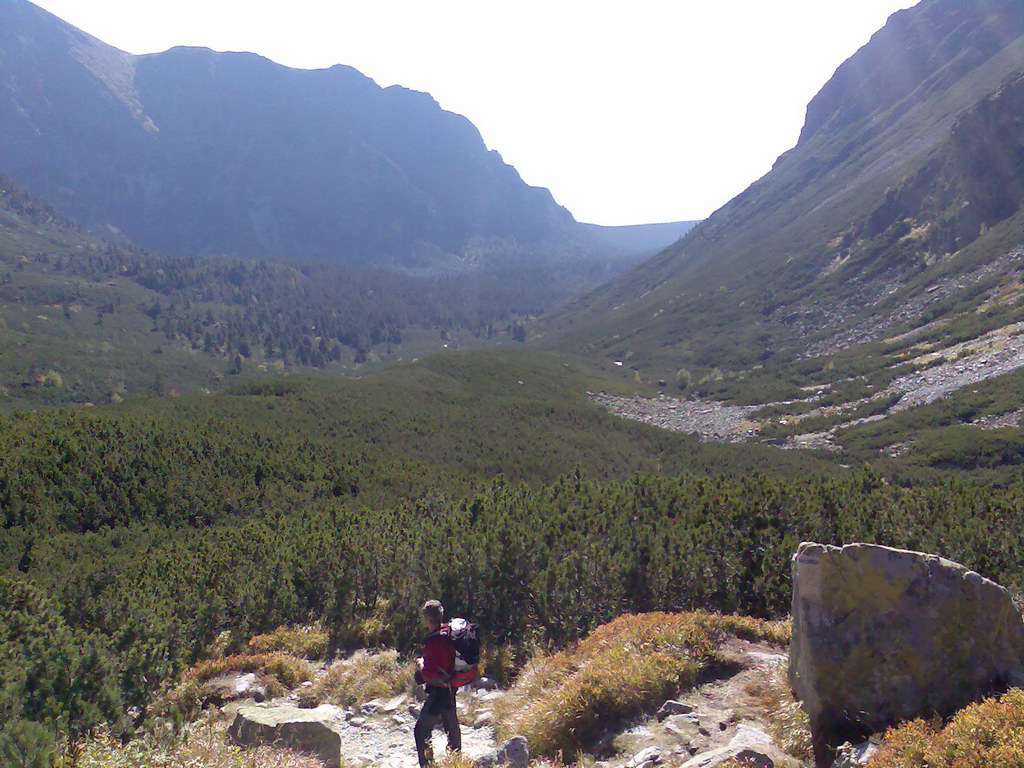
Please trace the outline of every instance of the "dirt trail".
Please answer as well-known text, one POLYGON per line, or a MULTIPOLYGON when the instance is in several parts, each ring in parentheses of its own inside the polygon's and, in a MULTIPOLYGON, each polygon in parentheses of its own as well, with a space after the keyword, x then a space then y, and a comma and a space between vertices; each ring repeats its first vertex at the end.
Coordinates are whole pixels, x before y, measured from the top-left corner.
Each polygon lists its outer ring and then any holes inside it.
POLYGON ((785 755, 770 735, 772 728, 765 718, 764 704, 756 694, 787 659, 785 651, 775 646, 732 639, 720 651, 724 664, 719 677, 678 696, 679 713, 659 718, 650 718, 615 736, 612 745, 618 756, 605 762, 613 768, 626 768, 635 762, 636 755, 655 749, 663 760, 682 760, 717 749, 741 744, 771 752, 779 766, 796 766, 798 761, 785 755))

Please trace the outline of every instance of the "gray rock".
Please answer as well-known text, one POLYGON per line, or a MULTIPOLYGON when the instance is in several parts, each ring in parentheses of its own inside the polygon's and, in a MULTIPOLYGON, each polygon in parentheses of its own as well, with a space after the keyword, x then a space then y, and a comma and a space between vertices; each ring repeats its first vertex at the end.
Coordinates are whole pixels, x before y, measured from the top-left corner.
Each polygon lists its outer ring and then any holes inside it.
POLYGON ((477 765, 487 768, 506 766, 510 768, 527 768, 530 758, 527 740, 521 736, 515 736, 507 741, 497 750, 477 759, 477 765))
POLYGON ((674 700, 667 700, 657 712, 657 717, 659 721, 663 721, 670 716, 688 714, 693 712, 694 708, 690 705, 674 700))
POLYGON ((209 699, 224 703, 237 700, 250 698, 258 702, 264 701, 266 697, 266 688, 259 682, 256 673, 232 673, 208 680, 203 687, 209 699))
POLYGON ((775 764, 771 757, 756 749, 745 747, 724 747, 697 755, 683 764, 680 768, 716 768, 724 763, 734 760, 752 768, 774 768, 775 764))
POLYGON ((846 742, 838 748, 836 759, 833 764, 832 768, 862 768, 880 748, 877 742, 869 740, 855 745, 846 742))
POLYGON ((385 713, 394 713, 407 703, 407 696, 404 694, 400 694, 395 696, 386 703, 384 704, 383 709, 385 713))
POLYGON ((493 714, 487 710, 477 715, 473 723, 473 728, 484 728, 493 724, 494 718, 493 714))
POLYGON ((273 707, 246 707, 239 709, 228 732, 230 739, 240 746, 277 745, 314 755, 329 768, 340 768, 341 737, 336 722, 343 712, 338 708, 327 704, 312 710, 288 705, 280 705, 273 707))
POLYGON ((761 729, 746 723, 738 726, 735 733, 727 746, 732 747, 747 747, 770 753, 774 751, 781 751, 772 737, 761 729))
POLYGON ((497 683, 493 680, 487 677, 481 677, 473 683, 474 687, 480 690, 489 691, 496 690, 498 687, 497 683))
POLYGON ((790 683, 810 718, 817 767, 832 766, 835 747, 846 741, 857 742, 897 721, 952 712, 1002 686, 1021 683, 1024 652, 1024 624, 1007 590, 956 563, 931 555, 860 543, 840 548, 804 543, 793 558, 793 627, 790 657, 790 683))
POLYGON ((374 714, 384 708, 385 704, 381 699, 374 699, 361 705, 360 710, 365 714, 374 714))
POLYGON ((662 724, 663 729, 679 738, 679 740, 687 743, 696 738, 699 732, 699 726, 698 721, 695 715, 689 714, 687 715, 672 715, 665 719, 662 724))
POLYGON ((660 749, 656 747, 648 747, 633 756, 627 765, 631 768, 650 768, 660 762, 662 758, 660 749))

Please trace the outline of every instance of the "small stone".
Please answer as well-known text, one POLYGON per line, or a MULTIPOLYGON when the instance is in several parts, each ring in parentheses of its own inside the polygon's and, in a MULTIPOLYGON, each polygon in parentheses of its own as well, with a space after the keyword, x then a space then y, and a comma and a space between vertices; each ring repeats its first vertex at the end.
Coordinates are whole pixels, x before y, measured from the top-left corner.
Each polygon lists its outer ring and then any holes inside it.
POLYGON ((769 756, 755 749, 734 747, 724 747, 699 754, 683 764, 680 768, 716 768, 732 760, 750 768, 774 768, 775 763, 769 756))
POLYGON ((473 728, 484 728, 493 724, 494 718, 492 712, 486 711, 478 714, 473 723, 473 728))
POLYGON ((379 699, 375 699, 361 705, 360 711, 366 714, 373 714, 384 708, 384 702, 379 699))
POLYGON ((477 764, 485 768, 490 768, 500 766, 507 766, 511 768, 525 768, 529 765, 530 757, 527 741, 523 736, 515 736, 507 741, 497 750, 478 759, 477 764))
POLYGON ((650 768, 660 762, 662 757, 661 750, 657 747, 648 747, 634 755, 628 764, 632 768, 650 768))
POLYGON ((879 743, 869 740, 853 746, 848 742, 840 746, 837 751, 837 756, 831 768, 862 768, 879 749, 879 743))
POLYGON ((657 716, 658 720, 662 721, 673 715, 682 715, 692 713, 694 708, 690 705, 674 700, 667 700, 658 711, 657 716))
POLYGON ((353 717, 347 721, 353 726, 356 727, 363 727, 366 723, 366 719, 362 717, 353 717))
POLYGON ((498 687, 497 683, 493 680, 487 677, 481 677, 474 683, 474 687, 479 690, 488 691, 496 690, 498 687))
POLYGON ((383 707, 384 711, 388 713, 391 713, 396 711, 406 703, 407 699, 406 695, 400 694, 389 700, 383 707))

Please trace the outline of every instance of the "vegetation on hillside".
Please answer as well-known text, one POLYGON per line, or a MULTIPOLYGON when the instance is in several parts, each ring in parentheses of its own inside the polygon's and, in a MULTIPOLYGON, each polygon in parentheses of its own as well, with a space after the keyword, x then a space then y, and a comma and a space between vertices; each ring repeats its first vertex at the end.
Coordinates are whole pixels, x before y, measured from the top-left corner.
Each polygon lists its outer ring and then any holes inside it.
POLYGON ((282 263, 219 257, 190 258, 156 255, 126 244, 105 242, 85 235, 47 204, 0 178, 0 348, 7 361, 0 376, 0 403, 28 406, 119 401, 128 396, 177 394, 224 387, 225 382, 297 371, 348 375, 441 350, 511 344, 522 339, 524 322, 603 276, 604 265, 569 269, 553 264, 496 268, 446 276, 420 277, 311 261, 282 263))
POLYGON ((882 748, 868 761, 867 768, 1016 768, 1024 763, 1024 690, 1012 689, 1003 696, 991 698, 969 706, 957 713, 947 724, 920 719, 898 725, 886 731, 882 748))
MULTIPOLYGON (((710 609, 769 617, 786 614, 790 600, 788 559, 799 541, 873 541, 940 552, 1015 587, 1023 583, 1014 531, 1024 531, 1022 485, 994 492, 955 482, 936 488, 901 489, 869 474, 812 480, 750 475, 741 478, 638 475, 626 480, 591 480, 576 471, 538 487, 497 479, 464 497, 437 489, 370 508, 352 502, 349 474, 335 496, 333 459, 311 447, 300 467, 270 441, 237 472, 226 466, 190 483, 194 490, 179 498, 146 496, 142 489, 175 488, 168 480, 189 466, 247 454, 249 449, 185 440, 169 463, 141 440, 129 466, 91 449, 57 425, 37 437, 63 453, 55 465, 34 458, 38 440, 8 454, 7 468, 34 466, 35 471, 6 477, 4 510, 21 510, 5 517, 0 566, 7 575, 0 593, 4 657, 10 661, 1 705, 8 718, 43 723, 47 728, 81 732, 106 721, 121 731, 144 723, 147 703, 160 684, 197 658, 226 628, 245 633, 265 632, 288 622, 324 621, 337 648, 369 621, 378 622, 381 641, 407 649, 417 638, 417 607, 425 595, 438 595, 455 611, 479 619, 492 643, 564 644, 625 611, 710 609), (110 473, 129 472, 140 495, 116 501, 117 516, 97 514, 110 499, 110 473), (279 475, 264 471, 280 459, 279 475)), ((372 468, 379 481, 387 479, 387 466, 372 468)), ((164 424, 163 438, 181 429, 164 424)))

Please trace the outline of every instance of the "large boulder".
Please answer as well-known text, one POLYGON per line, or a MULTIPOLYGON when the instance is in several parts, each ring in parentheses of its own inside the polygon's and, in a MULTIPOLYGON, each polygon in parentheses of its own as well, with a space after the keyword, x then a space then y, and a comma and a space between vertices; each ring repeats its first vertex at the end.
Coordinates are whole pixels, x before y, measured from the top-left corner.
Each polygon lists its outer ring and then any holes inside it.
POLYGON ((237 744, 244 746, 273 745, 286 747, 314 755, 329 768, 339 768, 341 760, 341 738, 337 721, 344 713, 340 708, 329 705, 323 705, 314 709, 305 709, 290 705, 278 705, 271 707, 246 707, 239 709, 229 730, 229 736, 237 744))
POLYGON ((793 626, 790 656, 790 683, 810 718, 817 766, 831 766, 836 746, 848 740, 855 743, 897 721, 935 714, 948 714, 994 690, 1020 682, 1024 655, 1024 623, 1007 590, 962 566, 937 556, 867 544, 853 544, 840 548, 805 542, 793 558, 793 626))

